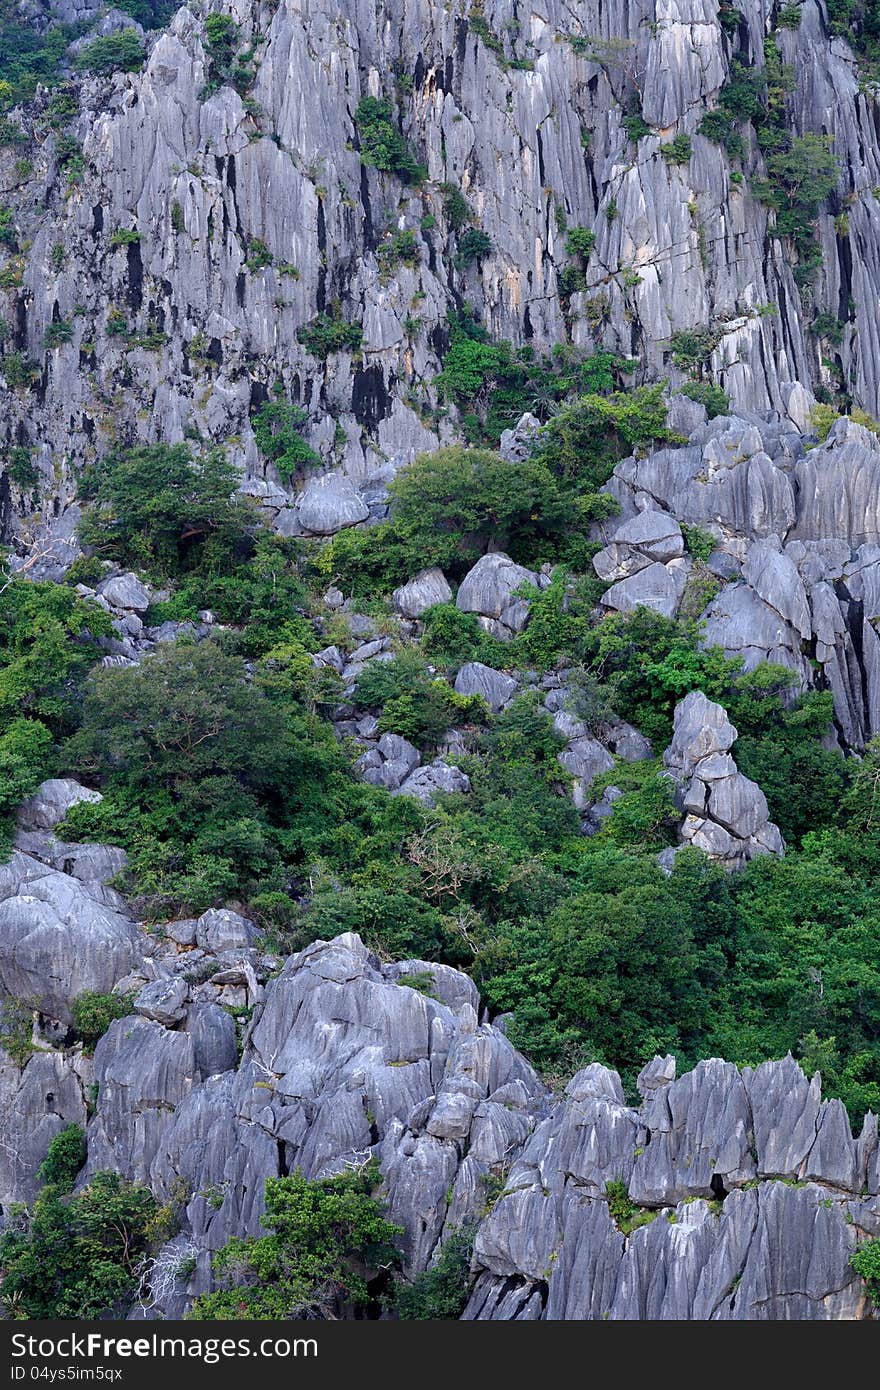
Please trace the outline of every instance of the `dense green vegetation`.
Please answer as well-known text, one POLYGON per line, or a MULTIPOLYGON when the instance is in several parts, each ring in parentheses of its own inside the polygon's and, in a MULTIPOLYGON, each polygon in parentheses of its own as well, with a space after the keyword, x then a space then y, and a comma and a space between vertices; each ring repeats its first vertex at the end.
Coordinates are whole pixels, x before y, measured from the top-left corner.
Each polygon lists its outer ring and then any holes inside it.
POLYGON ((403 1230, 387 1221, 373 1193, 381 1175, 373 1162, 362 1169, 318 1182, 307 1182, 300 1173, 266 1181, 266 1211, 261 1221, 270 1234, 257 1238, 232 1238, 213 1260, 220 1288, 197 1299, 189 1316, 198 1320, 228 1319, 273 1320, 319 1316, 323 1318, 362 1318, 391 1285, 391 1274, 401 1261, 396 1242, 403 1230))
POLYGON ((137 1267, 156 1235, 163 1235, 160 1210, 148 1189, 125 1183, 115 1172, 98 1173, 76 1196, 68 1196, 76 1170, 76 1138, 65 1131, 53 1141, 43 1172, 47 1183, 29 1212, 23 1207, 12 1207, 0 1239, 0 1304, 8 1317, 46 1319, 91 1319, 109 1315, 123 1317, 137 1286, 137 1267))
POLYGON ((789 672, 766 665, 747 675, 717 650, 703 648, 696 616, 717 583, 700 570, 714 542, 696 528, 686 539, 697 566, 678 621, 643 610, 601 617, 584 537, 614 460, 666 435, 659 391, 577 396, 552 415, 529 462, 503 465, 492 450, 451 448, 424 457, 397 477, 387 522, 338 534, 331 543, 285 541, 262 530, 219 455, 153 447, 118 450, 92 471, 83 531, 96 550, 171 586, 150 619, 193 620, 208 605, 222 624, 211 641, 164 644, 134 667, 91 670, 94 652, 81 630, 90 611, 66 586, 14 584, 4 614, 5 681, 16 715, 5 734, 10 804, 50 765, 100 788, 105 800, 73 808, 63 833, 123 845, 131 861, 124 883, 147 918, 193 913, 223 902, 241 903, 284 950, 349 929, 388 954, 446 960, 471 972, 492 1009, 515 1012, 510 1034, 542 1070, 558 1075, 597 1057, 632 1075, 654 1050, 673 1050, 682 1066, 715 1052, 748 1064, 791 1051, 821 1064, 825 1080, 856 1112, 880 1101, 880 924, 875 907, 875 798, 880 746, 855 764, 821 745, 832 715, 828 693, 792 698, 789 672), (528 682, 566 668, 571 712, 596 731, 623 717, 665 748, 676 702, 694 687, 723 702, 739 732, 737 763, 762 786, 789 845, 785 860, 760 859, 732 878, 691 850, 665 876, 653 856, 674 840, 678 817, 657 761, 620 765, 603 778, 623 792, 599 834, 584 838, 557 755, 564 743, 528 682), (331 641, 351 652, 359 640, 318 598, 331 580, 357 596, 380 630, 398 632, 386 608, 389 589, 428 564, 439 563, 454 583, 486 549, 498 546, 529 566, 554 565, 550 586, 529 592, 530 622, 517 638, 502 644, 451 603, 430 609, 417 636, 395 644, 392 661, 366 667, 355 705, 432 756, 452 724, 465 734, 457 760, 471 780, 471 791, 428 807, 361 782, 327 717, 341 695, 335 671, 313 665, 310 653, 331 641), (522 694, 500 715, 452 689, 456 671, 468 659, 529 675, 522 694), (53 636, 32 670, 35 619, 53 636))

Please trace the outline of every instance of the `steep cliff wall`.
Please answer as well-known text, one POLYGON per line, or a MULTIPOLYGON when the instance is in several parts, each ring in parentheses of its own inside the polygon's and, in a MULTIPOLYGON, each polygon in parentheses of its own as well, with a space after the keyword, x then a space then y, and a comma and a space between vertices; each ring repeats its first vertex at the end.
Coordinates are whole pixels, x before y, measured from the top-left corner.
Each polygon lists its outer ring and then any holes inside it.
MULTIPOLYGON (((189 435, 230 442, 243 470, 256 479, 268 472, 282 529, 302 529, 254 444, 248 410, 279 380, 309 414, 309 437, 328 467, 341 466, 359 480, 377 479, 457 426, 432 412, 451 311, 470 304, 494 337, 544 350, 568 339, 583 348, 606 348, 636 359, 635 380, 683 373, 672 335, 693 330, 707 368, 740 410, 788 409, 803 426, 810 386, 831 379, 870 412, 879 413, 880 147, 876 101, 845 42, 829 35, 823 6, 806 0, 798 29, 775 29, 772 9, 747 0, 739 24, 721 23, 713 3, 545 6, 540 12, 519 3, 325 6, 315 3, 252 6, 233 0, 241 49, 255 53, 245 95, 214 80, 201 7, 182 7, 164 31, 150 37, 144 71, 73 79, 76 112, 52 127, 44 99, 15 118, 27 132, 30 169, 21 171, 21 148, 4 149, 2 183, 17 235, 4 249, 8 347, 37 364, 36 384, 4 392, 3 426, 9 445, 29 448, 58 530, 83 463, 118 436, 175 441, 189 435), (742 63, 763 74, 765 35, 791 69, 793 87, 782 108, 788 130, 831 137, 840 175, 817 220, 821 265, 796 283, 794 258, 750 184, 766 170, 753 125, 739 121, 737 156, 697 131, 742 63), (386 97, 427 180, 419 187, 361 163, 355 113, 363 95, 386 97), (337 312, 363 329, 361 352, 339 351, 319 362, 296 337, 320 312, 337 312), (450 218, 449 186, 462 191, 492 250, 464 265, 450 218), (415 264, 382 265, 381 243, 403 229, 416 236, 415 264), (592 231, 594 247, 572 280, 569 229, 592 231), (834 321, 833 343, 807 331, 820 311, 834 321), (46 330, 59 321, 72 327, 69 339, 47 349, 46 330), (72 171, 65 137, 81 141, 83 168, 72 171), (686 136, 682 162, 661 155, 686 136)), ((33 514, 33 488, 12 484, 6 523, 33 514)))

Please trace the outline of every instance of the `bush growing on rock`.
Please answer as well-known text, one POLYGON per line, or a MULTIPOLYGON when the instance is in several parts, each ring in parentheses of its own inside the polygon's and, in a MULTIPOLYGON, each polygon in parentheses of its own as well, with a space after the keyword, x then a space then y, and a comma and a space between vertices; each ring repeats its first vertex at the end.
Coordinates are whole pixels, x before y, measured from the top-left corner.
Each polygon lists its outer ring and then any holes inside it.
POLYGON ((80 539, 104 558, 144 567, 162 578, 203 564, 228 569, 238 546, 243 546, 256 528, 256 515, 249 501, 237 495, 239 475, 220 449, 212 449, 194 458, 188 445, 155 444, 114 450, 84 470, 80 486, 81 496, 91 504, 80 523, 80 539))
POLYGON ((9 1317, 40 1319, 87 1319, 123 1315, 137 1286, 137 1264, 148 1249, 150 1226, 158 1207, 149 1189, 125 1183, 117 1172, 96 1173, 87 1187, 71 1198, 65 1198, 53 1184, 44 1188, 29 1214, 24 1208, 13 1209, 7 1226, 0 1235, 0 1303, 9 1317))
POLYGON ((101 993, 94 991, 84 991, 72 1001, 72 1009, 74 1028, 87 1050, 91 1051, 113 1022, 132 1013, 131 996, 101 993))
POLYGON ((85 1162, 87 1153, 85 1134, 78 1124, 69 1124, 51 1140, 46 1157, 39 1170, 39 1177, 44 1184, 51 1185, 61 1194, 72 1191, 77 1174, 85 1162))
POLYGON ((226 1286, 197 1299, 190 1315, 194 1319, 284 1320, 301 1317, 364 1317, 387 1290, 401 1258, 396 1243, 403 1230, 387 1221, 375 1193, 379 1180, 378 1164, 372 1163, 359 1170, 316 1182, 307 1182, 300 1173, 266 1180, 266 1213, 260 1220, 270 1233, 259 1238, 231 1239, 215 1258, 214 1271, 226 1286))
POLYGON ((145 54, 142 40, 133 28, 125 28, 112 34, 94 39, 81 50, 76 59, 76 68, 94 74, 109 74, 117 71, 128 72, 139 71, 144 62, 145 54))

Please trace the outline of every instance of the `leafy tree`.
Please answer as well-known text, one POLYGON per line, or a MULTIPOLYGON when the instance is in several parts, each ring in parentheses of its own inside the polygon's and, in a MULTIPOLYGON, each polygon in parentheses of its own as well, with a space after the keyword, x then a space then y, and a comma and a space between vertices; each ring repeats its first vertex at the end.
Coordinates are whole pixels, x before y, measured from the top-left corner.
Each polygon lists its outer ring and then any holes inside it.
POLYGON ((536 458, 559 479, 577 481, 581 488, 596 490, 606 482, 615 464, 635 448, 667 440, 666 407, 662 397, 662 385, 607 396, 591 395, 583 396, 559 411, 546 426, 536 458))
POLYGON ((838 184, 839 166, 831 148, 830 138, 808 133, 792 139, 789 145, 770 155, 767 160, 768 179, 755 181, 754 188, 757 197, 777 212, 777 229, 781 235, 791 237, 799 253, 808 255, 813 245, 813 223, 821 205, 838 184))
POLYGON ((282 1320, 299 1317, 364 1317, 372 1302, 388 1284, 401 1259, 396 1243, 403 1230, 387 1221, 374 1194, 379 1182, 378 1164, 372 1163, 360 1170, 309 1183, 298 1172, 288 1177, 266 1179, 266 1213, 261 1219, 270 1234, 257 1238, 234 1238, 215 1256, 214 1269, 226 1286, 197 1299, 189 1316, 198 1319, 282 1320))
POLYGON ((414 568, 435 564, 460 575, 488 549, 506 550, 516 559, 528 561, 538 557, 542 542, 566 528, 570 518, 554 479, 544 466, 531 460, 513 465, 491 451, 451 447, 418 457, 412 465, 399 473, 390 486, 392 520, 396 530, 410 551, 414 568))
POLYGON ((125 28, 112 34, 94 39, 78 53, 75 64, 78 69, 96 74, 107 74, 118 71, 129 72, 139 71, 146 59, 142 40, 133 28, 125 28))
POLYGON ((60 1131, 50 1142, 46 1157, 39 1170, 39 1177, 44 1184, 53 1186, 57 1192, 62 1194, 72 1191, 76 1177, 86 1160, 87 1150, 85 1135, 81 1127, 76 1124, 70 1124, 60 1131))
POLYGON ((256 514, 250 501, 236 495, 240 478, 221 450, 213 449, 193 458, 188 446, 156 444, 114 451, 84 470, 80 487, 82 496, 91 504, 79 526, 81 539, 101 555, 127 564, 141 565, 162 577, 196 567, 228 569, 237 547, 244 547, 257 528, 256 514))
POLYGON ((64 1198, 55 1185, 48 1185, 38 1197, 30 1214, 19 1208, 0 1235, 0 1300, 8 1316, 38 1319, 92 1319, 110 1315, 122 1316, 136 1288, 136 1265, 148 1247, 150 1224, 157 1212, 155 1200, 146 1188, 130 1185, 114 1172, 96 1173, 90 1184, 74 1197, 64 1198))

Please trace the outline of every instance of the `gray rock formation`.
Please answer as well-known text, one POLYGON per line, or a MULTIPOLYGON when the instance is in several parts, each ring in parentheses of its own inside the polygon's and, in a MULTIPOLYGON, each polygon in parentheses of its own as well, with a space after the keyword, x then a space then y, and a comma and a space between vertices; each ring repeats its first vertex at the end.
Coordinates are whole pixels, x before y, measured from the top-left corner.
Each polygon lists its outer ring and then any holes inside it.
POLYGON ((483 698, 493 713, 497 713, 514 697, 518 688, 516 680, 479 662, 470 662, 460 667, 453 686, 457 693, 469 696, 477 695, 483 698))
POLYGON ((758 785, 739 772, 730 751, 738 735, 722 707, 695 690, 675 706, 673 740, 662 757, 667 772, 676 785, 679 803, 686 814, 679 831, 682 844, 697 847, 728 868, 737 868, 756 855, 767 853, 783 854, 784 844, 778 828, 771 821, 765 796, 758 785))
MULTIPOLYGON (((215 1004, 191 1004, 182 1023, 177 1002, 159 1018, 159 991, 143 992, 137 1006, 153 1014, 114 1021, 95 1052, 96 1111, 88 1126, 88 1160, 80 1181, 106 1167, 150 1185, 160 1200, 188 1192, 183 1231, 173 1239, 196 1259, 196 1271, 186 1284, 156 1286, 148 1316, 181 1314, 194 1294, 211 1286, 210 1255, 233 1234, 259 1234, 264 1178, 298 1168, 310 1179, 379 1159, 391 1218, 405 1227, 406 1269, 417 1274, 462 1222, 477 1222, 469 1319, 839 1319, 869 1316, 865 1292, 848 1261, 858 1237, 880 1228, 876 1122, 871 1116, 855 1140, 839 1101, 822 1101, 818 1076, 810 1083, 790 1057, 749 1070, 711 1059, 677 1079, 674 1058, 655 1058, 639 1076, 642 1106, 628 1107, 617 1075, 594 1063, 576 1075, 562 1096, 552 1097, 500 1030, 487 1022, 473 981, 447 966, 416 959, 383 966, 353 934, 315 943, 287 961, 258 1003, 238 1062, 233 1019, 215 1004), (622 1181, 633 1221, 618 1229, 609 1199, 622 1181), (486 1181, 503 1182, 503 1192, 486 1211, 486 1181)), ((0 1097, 13 1117, 0 1144, 0 1203, 33 1197, 36 1171, 54 1134, 68 1123, 84 1124, 93 1064, 75 1052, 36 1052, 20 1070, 0 1054, 0 1097)))
POLYGON ((452 591, 440 568, 433 567, 422 571, 404 585, 393 591, 392 598, 395 606, 402 615, 411 619, 417 619, 427 609, 436 604, 449 603, 452 597, 452 591))
POLYGON ((11 859, 0 868, 0 988, 9 995, 31 1003, 58 1021, 72 1022, 71 1003, 76 996, 86 990, 109 992, 129 970, 138 955, 136 926, 118 907, 113 892, 105 902, 100 885, 87 884, 65 873, 55 871, 30 856, 14 850, 11 859))
POLYGON ((456 605, 461 611, 476 613, 482 627, 493 636, 506 641, 524 628, 528 619, 528 600, 516 595, 527 585, 539 587, 540 576, 515 563, 506 555, 500 552, 492 552, 480 558, 463 579, 456 597, 456 605))
MULTIPOLYGON (((848 1261, 857 1240, 852 1194, 869 1167, 852 1166, 841 1184, 839 1160, 821 1161, 818 1135, 840 1103, 825 1102, 820 1122, 818 1096, 791 1059, 744 1072, 715 1059, 676 1080, 673 1059, 657 1059, 638 1080, 645 1101, 638 1112, 625 1105, 617 1074, 595 1066, 573 1078, 563 1102, 538 1126, 507 1173, 505 1191, 477 1232, 474 1261, 478 1276, 465 1317, 482 1319, 693 1320, 840 1320, 870 1316, 864 1289, 848 1261), (607 1183, 625 1183, 636 1227, 620 1229, 612 1216, 607 1183), (802 1131, 803 1144, 785 1154, 772 1150, 773 1135, 802 1131), (761 1181, 770 1163, 775 1177, 761 1181)), ((845 1149, 859 1150, 845 1124, 845 1149)), ((876 1195, 865 1204, 872 1214, 879 1208, 876 1195)))
POLYGON ((605 544, 593 561, 597 573, 609 586, 601 602, 625 613, 642 604, 670 618, 678 612, 692 563, 687 556, 660 561, 651 546, 673 544, 678 524, 708 530, 718 542, 707 571, 719 587, 703 611, 703 641, 741 659, 746 671, 767 660, 792 671, 795 692, 817 683, 810 656, 820 663, 822 684, 833 692, 837 730, 842 743, 857 750, 880 729, 880 643, 872 621, 880 610, 880 443, 872 432, 844 417, 834 424, 823 444, 807 448, 793 424, 772 419, 719 417, 692 430, 687 446, 664 449, 619 463, 607 488, 623 514, 595 529, 605 544))
POLYGON ((49 779, 41 784, 33 795, 20 804, 17 812, 18 822, 25 830, 50 829, 62 821, 73 806, 84 801, 98 804, 102 799, 100 793, 89 789, 72 779, 49 779))

